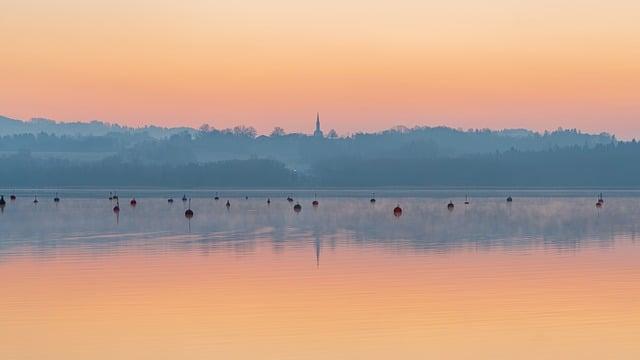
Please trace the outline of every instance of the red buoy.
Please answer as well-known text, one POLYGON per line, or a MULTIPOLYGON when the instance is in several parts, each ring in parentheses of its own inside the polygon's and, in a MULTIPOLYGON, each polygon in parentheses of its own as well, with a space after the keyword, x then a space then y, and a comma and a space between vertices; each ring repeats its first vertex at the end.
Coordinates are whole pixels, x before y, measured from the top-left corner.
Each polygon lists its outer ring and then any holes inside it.
POLYGON ((393 211, 394 216, 399 217, 402 215, 402 209, 399 205, 395 207, 393 211))
POLYGON ((114 214, 115 213, 119 213, 120 211, 119 202, 117 202, 113 209, 114 214))
POLYGON ((190 208, 191 199, 189 199, 189 204, 188 208, 185 212, 185 216, 187 219, 191 219, 194 215, 194 213, 190 208))

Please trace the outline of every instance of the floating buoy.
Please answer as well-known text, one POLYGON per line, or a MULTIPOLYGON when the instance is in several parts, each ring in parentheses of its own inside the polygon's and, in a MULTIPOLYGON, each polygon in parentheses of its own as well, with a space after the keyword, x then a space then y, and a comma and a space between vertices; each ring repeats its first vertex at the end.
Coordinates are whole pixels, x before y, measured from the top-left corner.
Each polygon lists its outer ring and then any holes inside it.
POLYGON ((167 203, 173 203, 174 201, 174 199, 170 197, 170 199, 169 197, 167 201, 169 202, 167 203))
POLYGON ((447 206, 447 209, 451 211, 452 210, 454 210, 454 205, 452 201, 450 201, 447 206))
POLYGON ((291 203, 294 201, 293 198, 289 197, 287 197, 287 201, 291 203))
POLYGON ((373 193, 371 194, 370 203, 374 204, 376 201, 375 197, 375 193, 373 193))
POLYGON ((513 200, 511 196, 509 196, 506 200, 506 202, 510 203, 514 201, 513 200))
POLYGON ((119 213, 120 211, 119 202, 118 200, 116 204, 113 208, 113 212, 115 213, 119 213))
POLYGON ((319 203, 319 201, 317 199, 317 194, 314 194, 314 199, 312 203, 313 208, 314 207, 318 207, 319 203))
POLYGON ((402 209, 399 205, 399 204, 394 208, 393 212, 394 216, 399 217, 402 215, 402 209))
POLYGON ((137 205, 137 201, 136 201, 135 197, 130 201, 130 205, 133 207, 135 207, 137 205))
POLYGON ((228 208, 230 208, 231 205, 229 200, 228 199, 225 206, 228 208))
POLYGON ((293 210, 297 213, 301 212, 302 208, 302 206, 298 203, 296 203, 293 208, 293 210))
POLYGON ((194 215, 194 213, 190 208, 191 199, 189 199, 189 204, 187 210, 185 212, 185 216, 187 219, 191 219, 194 215))
POLYGON ((60 202, 60 198, 58 197, 58 193, 56 193, 56 194, 53 200, 54 200, 55 203, 59 203, 60 202))

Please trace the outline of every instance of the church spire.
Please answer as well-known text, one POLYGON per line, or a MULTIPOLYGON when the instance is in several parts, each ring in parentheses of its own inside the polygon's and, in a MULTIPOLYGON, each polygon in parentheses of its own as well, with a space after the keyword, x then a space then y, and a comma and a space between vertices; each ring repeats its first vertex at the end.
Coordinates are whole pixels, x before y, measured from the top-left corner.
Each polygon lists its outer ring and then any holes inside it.
POLYGON ((315 137, 323 137, 323 133, 320 127, 320 123, 319 112, 317 113, 316 124, 314 134, 315 137))

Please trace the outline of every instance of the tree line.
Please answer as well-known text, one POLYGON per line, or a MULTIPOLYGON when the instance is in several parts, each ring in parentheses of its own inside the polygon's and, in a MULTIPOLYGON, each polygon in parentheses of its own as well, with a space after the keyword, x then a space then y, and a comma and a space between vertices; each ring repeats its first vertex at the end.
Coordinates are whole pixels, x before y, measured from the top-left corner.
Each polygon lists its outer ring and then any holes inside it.
POLYGON ((222 160, 203 163, 189 162, 176 164, 125 159, 113 156, 97 161, 83 163, 66 160, 55 160, 34 157, 27 152, 0 157, 0 187, 47 186, 152 186, 175 187, 375 187, 388 186, 431 187, 450 186, 461 187, 484 186, 509 187, 640 187, 640 168, 637 161, 640 156, 640 144, 633 141, 588 146, 574 146, 537 151, 510 150, 488 154, 478 154, 456 157, 376 157, 341 156, 313 161, 304 172, 292 169, 280 161, 271 159, 222 160))

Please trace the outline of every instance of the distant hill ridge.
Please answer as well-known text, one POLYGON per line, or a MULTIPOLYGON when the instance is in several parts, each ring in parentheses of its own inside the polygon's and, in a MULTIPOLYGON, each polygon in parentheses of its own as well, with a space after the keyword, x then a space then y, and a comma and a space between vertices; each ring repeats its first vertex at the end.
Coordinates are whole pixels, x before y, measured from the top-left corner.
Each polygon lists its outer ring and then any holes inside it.
POLYGON ((194 129, 187 127, 168 128, 151 125, 138 128, 119 125, 96 120, 85 122, 61 122, 44 118, 34 118, 28 121, 10 118, 0 115, 0 135, 33 134, 44 133, 56 135, 91 136, 100 136, 112 133, 145 133, 149 136, 155 138, 162 138, 183 132, 195 132, 194 129))
POLYGON ((543 151, 576 146, 586 148, 617 143, 616 137, 606 133, 596 134, 583 133, 575 129, 560 129, 549 132, 540 133, 524 129, 508 129, 500 130, 478 129, 462 130, 444 126, 419 126, 411 128, 399 126, 375 133, 357 133, 347 136, 338 136, 332 129, 325 138, 322 131, 313 134, 287 133, 279 127, 269 136, 262 135, 258 136, 254 128, 240 125, 230 129, 216 129, 206 124, 197 129, 186 127, 169 128, 150 126, 136 128, 107 123, 100 121, 64 123, 46 119, 35 119, 23 121, 0 116, 0 156, 8 156, 18 152, 29 153, 38 158, 53 158, 82 161, 100 160, 110 156, 124 161, 160 164, 169 163, 174 165, 193 163, 201 164, 224 160, 269 159, 280 161, 290 168, 305 171, 319 161, 342 159, 420 159, 453 158, 511 151, 543 151))
MULTIPOLYGON (((193 134, 204 130, 190 127, 163 127, 152 125, 148 125, 141 127, 132 127, 96 120, 86 121, 63 122, 45 118, 33 118, 27 121, 7 117, 0 115, 0 136, 4 135, 48 133, 54 135, 84 135, 99 136, 111 133, 134 132, 142 133, 146 132, 150 137, 159 138, 185 132, 193 134)), ((615 136, 608 133, 592 134, 580 132, 576 129, 565 129, 559 128, 552 132, 540 133, 529 129, 517 128, 497 130, 483 129, 473 129, 465 130, 444 126, 418 126, 411 128, 403 126, 396 126, 386 130, 373 133, 357 132, 351 136, 398 134, 423 133, 427 131, 434 133, 487 134, 515 138, 537 137, 560 133, 571 134, 593 143, 604 143, 615 141, 615 136)), ((207 125, 202 125, 213 132, 217 131, 207 125)), ((247 129, 255 130, 249 126, 247 129)))

